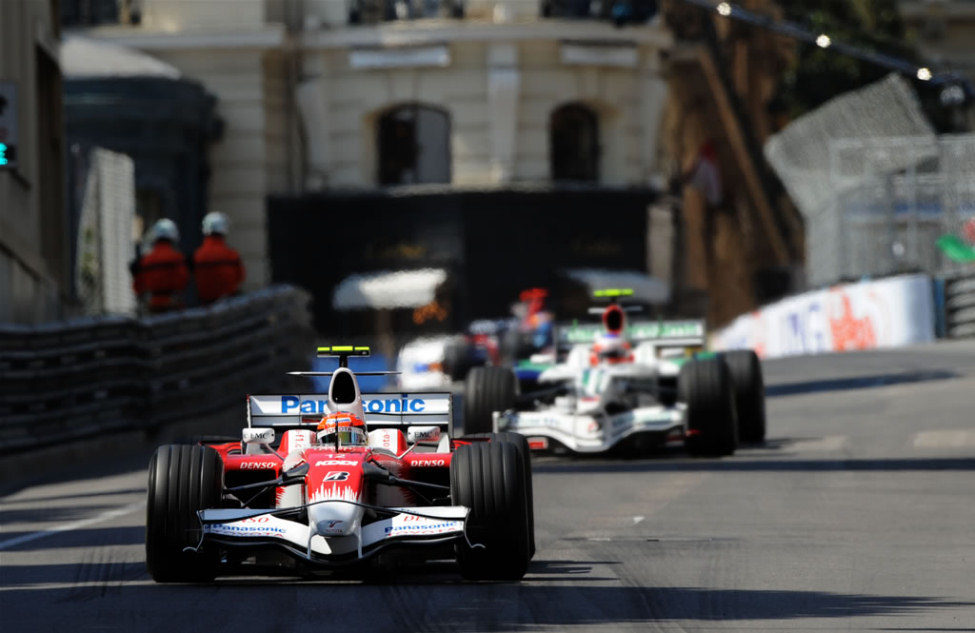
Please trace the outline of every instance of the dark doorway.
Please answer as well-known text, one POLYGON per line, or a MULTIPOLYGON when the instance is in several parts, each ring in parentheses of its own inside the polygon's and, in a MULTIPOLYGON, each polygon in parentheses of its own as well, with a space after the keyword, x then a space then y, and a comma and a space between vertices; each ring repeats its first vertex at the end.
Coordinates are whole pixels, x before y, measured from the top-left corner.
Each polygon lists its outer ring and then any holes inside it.
POLYGON ((169 217, 178 223, 181 237, 180 246, 184 253, 192 252, 202 242, 201 221, 207 210, 207 192, 210 169, 208 159, 209 145, 220 138, 222 124, 216 115, 216 99, 199 84, 190 80, 145 76, 67 79, 64 83, 64 104, 66 136, 70 145, 84 148, 97 146, 129 155, 134 161, 138 211, 147 229, 156 218, 169 217))
POLYGON ((64 197, 64 149, 62 107, 62 78, 58 61, 50 57, 45 49, 38 46, 36 50, 35 82, 37 93, 37 122, 38 164, 46 184, 37 188, 41 212, 41 255, 61 288, 69 289, 71 285, 69 253, 64 197))
POLYGON ((379 179, 380 185, 397 185, 431 183, 449 183, 451 179, 450 120, 446 110, 415 104, 409 104, 392 108, 380 117, 378 133, 379 179))
POLYGON ((359 273, 437 268, 447 271, 453 282, 447 289, 450 297, 440 305, 451 308, 443 321, 432 319, 417 325, 412 309, 394 311, 394 330, 400 333, 462 330, 472 319, 504 317, 521 290, 533 287, 553 288, 562 270, 573 268, 641 270, 646 263, 647 208, 658 196, 653 190, 641 188, 613 189, 581 187, 563 190, 444 191, 408 193, 392 191, 333 191, 293 196, 275 195, 268 198, 269 246, 273 281, 298 285, 312 292, 316 329, 331 336, 364 335, 373 330, 374 317, 361 311, 343 312, 332 309, 333 292, 345 277, 359 273), (330 243, 328 249, 321 249, 321 235, 334 231, 338 217, 343 231, 357 239, 330 243), (610 222, 602 209, 612 209, 610 222))
POLYGON ((553 180, 562 181, 594 182, 598 181, 599 138, 598 121, 596 114, 592 109, 582 104, 573 103, 562 106, 553 112, 550 121, 551 172, 553 180))

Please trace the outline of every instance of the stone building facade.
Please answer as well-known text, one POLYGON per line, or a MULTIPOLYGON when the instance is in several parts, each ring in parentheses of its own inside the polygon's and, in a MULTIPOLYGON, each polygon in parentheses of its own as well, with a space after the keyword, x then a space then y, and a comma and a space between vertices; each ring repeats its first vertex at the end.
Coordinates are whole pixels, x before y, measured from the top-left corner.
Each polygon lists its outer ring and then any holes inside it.
MULTIPOLYGON (((911 29, 920 53, 937 71, 950 70, 964 77, 975 85, 975 3, 971 0, 900 0, 898 7, 907 26, 911 29)), ((958 111, 954 124, 961 129, 975 129, 975 107, 969 106, 958 111)), ((944 95, 950 99, 955 96, 944 95)))
MULTIPOLYGON (((405 106, 439 110, 449 131, 448 170, 434 180, 459 187, 502 186, 511 182, 550 183, 554 180, 575 180, 609 186, 647 186, 658 172, 657 145, 660 115, 666 96, 666 85, 660 77, 660 54, 670 42, 666 33, 653 25, 618 29, 607 23, 540 19, 500 23, 463 21, 346 27, 303 33, 305 77, 298 92, 308 140, 308 183, 310 187, 370 187, 394 183, 380 173, 384 146, 380 131, 384 119, 405 106), (552 139, 579 137, 579 143, 561 150, 578 154, 578 165, 561 165, 552 139)), ((412 184, 408 175, 400 184, 412 184)))
POLYGON ((40 0, 4 0, 0 5, 0 142, 5 145, 0 167, 0 322, 34 323, 59 317, 66 295, 70 293, 67 235, 63 203, 63 139, 61 123, 61 75, 58 60, 59 29, 55 10, 56 2, 40 0))
POLYGON ((233 224, 231 241, 240 249, 248 270, 248 286, 257 287, 270 280, 265 199, 268 195, 427 184, 459 189, 507 186, 512 183, 547 186, 558 180, 607 187, 649 187, 663 182, 658 156, 658 128, 667 89, 659 71, 671 37, 651 16, 651 3, 629 23, 617 28, 608 20, 610 3, 597 15, 589 3, 536 0, 354 0, 129 0, 109 7, 95 19, 74 18, 73 31, 140 49, 172 65, 218 98, 217 112, 225 124, 221 140, 210 149, 209 209, 227 212, 233 224), (569 141, 553 147, 552 138, 565 138, 569 141))

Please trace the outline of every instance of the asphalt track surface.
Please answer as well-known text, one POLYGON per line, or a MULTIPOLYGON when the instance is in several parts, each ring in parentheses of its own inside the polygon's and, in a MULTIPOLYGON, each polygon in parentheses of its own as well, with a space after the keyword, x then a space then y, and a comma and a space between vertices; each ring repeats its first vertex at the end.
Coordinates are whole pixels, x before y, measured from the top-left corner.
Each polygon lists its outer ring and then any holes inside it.
POLYGON ((521 583, 461 583, 448 563, 437 563, 387 584, 254 578, 220 579, 212 585, 156 585, 146 575, 143 558, 145 455, 77 470, 72 477, 25 475, 24 482, 3 482, 0 512, 0 631, 480 631, 593 630, 616 631, 975 631, 975 342, 932 345, 910 350, 777 360, 766 363, 770 426, 769 441, 722 460, 693 459, 676 452, 641 460, 536 459, 535 483, 538 553, 521 583))

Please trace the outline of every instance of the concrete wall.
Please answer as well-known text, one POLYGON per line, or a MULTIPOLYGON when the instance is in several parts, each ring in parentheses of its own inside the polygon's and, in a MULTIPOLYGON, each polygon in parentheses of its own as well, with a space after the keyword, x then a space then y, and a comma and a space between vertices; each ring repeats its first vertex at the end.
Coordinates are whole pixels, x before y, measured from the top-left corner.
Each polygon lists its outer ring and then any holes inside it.
POLYGON ((0 322, 38 322, 60 316, 60 301, 67 284, 67 256, 62 194, 60 77, 56 57, 57 35, 51 3, 38 0, 3 0, 0 4, 0 81, 17 83, 18 139, 18 168, 0 170, 0 322), (49 94, 43 98, 45 83, 49 94))
POLYGON ((257 29, 264 25, 266 8, 264 0, 142 0, 142 23, 149 29, 171 32, 193 30, 216 30, 227 31, 257 29))

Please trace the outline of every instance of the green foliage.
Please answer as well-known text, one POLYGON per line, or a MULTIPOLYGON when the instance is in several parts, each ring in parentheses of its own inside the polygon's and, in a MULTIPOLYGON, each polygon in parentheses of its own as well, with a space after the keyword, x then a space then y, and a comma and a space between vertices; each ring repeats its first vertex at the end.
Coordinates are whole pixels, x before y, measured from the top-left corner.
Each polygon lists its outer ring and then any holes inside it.
MULTIPOLYGON (((907 41, 904 24, 898 12, 896 0, 778 0, 785 13, 785 19, 798 23, 817 33, 826 33, 835 41, 841 41, 869 50, 910 60, 917 60, 918 56, 913 46, 907 41)), ((835 50, 822 49, 812 44, 800 44, 797 57, 784 75, 777 105, 794 118, 817 107, 829 99, 842 93, 881 79, 890 71, 874 64, 838 54, 835 50)))

